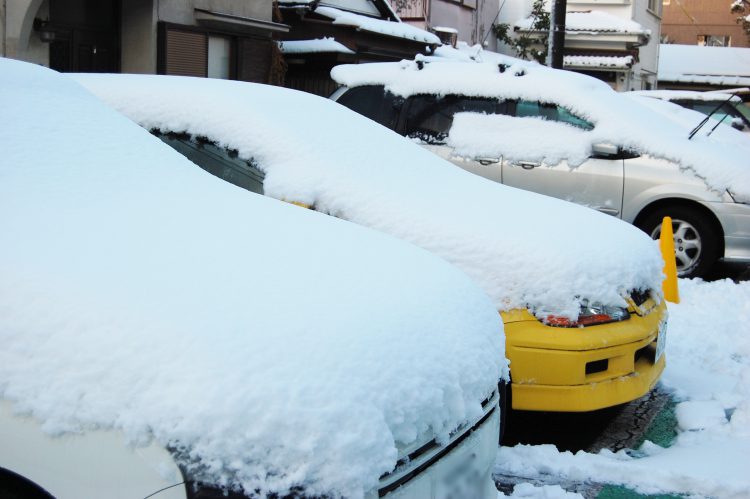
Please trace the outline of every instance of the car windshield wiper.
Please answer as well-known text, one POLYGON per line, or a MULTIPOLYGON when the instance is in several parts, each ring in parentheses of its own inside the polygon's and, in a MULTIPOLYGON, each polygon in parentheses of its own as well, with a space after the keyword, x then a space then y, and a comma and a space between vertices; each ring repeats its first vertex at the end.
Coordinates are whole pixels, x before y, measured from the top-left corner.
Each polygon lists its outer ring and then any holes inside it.
POLYGON ((732 93, 729 98, 722 102, 708 115, 691 131, 687 140, 691 140, 695 135, 708 121, 720 108, 729 102, 738 94, 732 93))

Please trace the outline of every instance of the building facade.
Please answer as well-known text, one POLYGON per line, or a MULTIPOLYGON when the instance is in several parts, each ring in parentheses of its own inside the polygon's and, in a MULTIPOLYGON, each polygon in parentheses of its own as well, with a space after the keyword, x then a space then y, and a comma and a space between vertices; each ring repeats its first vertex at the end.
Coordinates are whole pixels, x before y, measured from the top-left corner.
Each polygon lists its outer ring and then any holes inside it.
POLYGON ((731 2, 726 0, 663 0, 662 42, 672 44, 750 48, 750 42, 747 35, 740 24, 736 22, 737 15, 730 11, 731 2))
POLYGON ((435 32, 445 44, 456 45, 457 41, 462 41, 470 45, 480 44, 486 49, 493 51, 497 50, 497 41, 491 29, 498 13, 499 3, 495 1, 485 0, 389 0, 392 7, 402 20, 421 29, 435 32))
MULTIPOLYGON (((568 0, 567 4, 564 61, 564 68, 591 75, 606 82, 619 91, 637 90, 656 88, 660 29, 661 23, 661 0, 568 0)), ((535 31, 531 16, 533 0, 508 0, 505 7, 500 13, 498 22, 510 25, 515 37, 528 36, 542 38, 547 32, 535 31)), ((506 44, 500 44, 499 51, 509 55, 515 55, 514 48, 506 44)), ((551 4, 548 0, 545 11, 549 12, 551 4)))
POLYGON ((2 50, 4 56, 40 64, 62 72, 116 72, 183 75, 224 78, 269 83, 279 81, 278 64, 284 64, 274 39, 278 34, 288 30, 288 26, 272 21, 272 0, 260 0, 249 2, 237 0, 6 0, 3 4, 2 50))

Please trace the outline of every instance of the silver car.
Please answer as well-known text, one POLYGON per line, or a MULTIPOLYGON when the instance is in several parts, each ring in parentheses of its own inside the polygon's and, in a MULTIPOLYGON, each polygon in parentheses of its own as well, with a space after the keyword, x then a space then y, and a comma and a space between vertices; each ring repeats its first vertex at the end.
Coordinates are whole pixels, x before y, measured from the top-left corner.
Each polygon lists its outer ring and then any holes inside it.
POLYGON ((574 169, 565 159, 552 166, 535 160, 510 160, 501 156, 481 157, 467 157, 457 154, 446 141, 456 113, 468 112, 519 117, 540 117, 547 120, 567 123, 584 130, 593 130, 595 125, 553 102, 541 102, 479 94, 475 85, 463 95, 454 84, 454 94, 421 93, 399 97, 385 90, 384 84, 367 84, 340 88, 330 98, 403 135, 414 138, 426 148, 466 170, 500 183, 578 203, 622 219, 639 227, 654 238, 659 238, 663 216, 672 217, 678 274, 682 277, 696 277, 704 275, 718 259, 750 263, 750 205, 736 202, 728 191, 720 192, 710 189, 699 177, 683 173, 677 164, 632 150, 627 150, 606 144, 594 145, 594 155, 574 169))

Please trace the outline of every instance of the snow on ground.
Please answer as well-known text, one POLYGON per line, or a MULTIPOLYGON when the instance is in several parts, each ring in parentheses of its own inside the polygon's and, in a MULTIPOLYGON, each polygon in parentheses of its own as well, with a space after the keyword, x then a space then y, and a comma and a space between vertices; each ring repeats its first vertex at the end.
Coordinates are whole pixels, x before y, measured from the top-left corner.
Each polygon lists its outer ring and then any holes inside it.
POLYGON ((635 289, 653 289, 659 294, 662 262, 655 243, 635 227, 587 208, 497 184, 461 170, 402 137, 332 101, 285 89, 224 80, 132 75, 75 75, 88 89, 144 127, 201 136, 238 151, 240 158, 253 158, 265 175, 264 194, 314 206, 317 210, 395 235, 444 257, 477 281, 501 310, 530 307, 551 314, 578 317, 581 297, 623 307, 622 293, 635 289))
MULTIPOLYGON (((707 135, 711 128, 705 127, 690 141, 683 127, 666 117, 659 115, 640 103, 616 93, 605 83, 588 76, 567 71, 561 71, 518 60, 501 72, 497 64, 481 63, 465 63, 460 69, 456 67, 458 57, 467 53, 445 51, 449 56, 448 63, 408 61, 336 66, 330 74, 338 83, 352 87, 364 85, 382 85, 393 94, 404 97, 421 93, 440 95, 457 94, 472 96, 554 103, 595 125, 595 129, 586 134, 590 146, 598 142, 604 142, 674 162, 688 174, 693 173, 704 180, 709 187, 722 194, 727 188, 744 200, 750 200, 750 171, 747 167, 747 150, 730 146, 707 135)), ((512 141, 503 141, 501 134, 494 139, 485 142, 486 154, 496 155, 513 146, 512 141)), ((540 135, 537 150, 545 147, 546 136, 540 135)), ((478 117, 469 127, 473 129, 484 118, 478 117)), ((485 116, 489 127, 495 116, 485 116)), ((474 55, 475 60, 484 59, 479 55, 474 55)))
POLYGON ((480 403, 495 387, 504 364, 502 324, 493 304, 466 276, 431 254, 374 231, 242 190, 201 170, 129 120, 110 109, 70 79, 38 66, 0 58, 0 235, 0 396, 40 421, 47 433, 74 432, 93 427, 121 429, 135 442, 155 441, 187 450, 184 464, 206 482, 282 494, 300 485, 313 495, 359 497, 396 464, 396 441, 409 443, 433 430, 443 438, 458 425, 483 413, 480 403))
POLYGON ((680 280, 680 305, 669 304, 670 319, 667 340, 667 366, 661 381, 677 401, 678 436, 672 446, 664 448, 648 441, 637 451, 603 452, 598 454, 559 452, 552 445, 502 447, 497 455, 496 471, 521 476, 559 476, 569 480, 603 482, 622 484, 643 493, 678 493, 702 497, 745 499, 750 496, 750 368, 750 281, 736 284, 729 280, 708 283, 697 280, 680 280))

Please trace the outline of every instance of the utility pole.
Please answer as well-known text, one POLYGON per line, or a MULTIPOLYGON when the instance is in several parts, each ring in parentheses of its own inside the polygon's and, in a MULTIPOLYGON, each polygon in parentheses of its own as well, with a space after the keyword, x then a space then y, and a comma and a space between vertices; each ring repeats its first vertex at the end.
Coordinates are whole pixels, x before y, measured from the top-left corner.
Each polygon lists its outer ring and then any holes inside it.
POLYGON ((558 69, 563 69, 563 58, 565 34, 566 12, 567 0, 552 0, 553 4, 550 21, 550 30, 548 54, 547 60, 550 67, 558 69))

